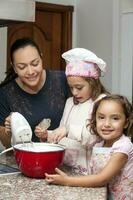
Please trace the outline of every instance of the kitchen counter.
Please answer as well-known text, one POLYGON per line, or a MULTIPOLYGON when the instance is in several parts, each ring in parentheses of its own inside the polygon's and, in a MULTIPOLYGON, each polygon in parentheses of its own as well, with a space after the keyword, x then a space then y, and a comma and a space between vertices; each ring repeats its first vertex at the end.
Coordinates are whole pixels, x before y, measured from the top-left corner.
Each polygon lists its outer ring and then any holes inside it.
MULTIPOLYGON (((96 188, 91 188, 71 187, 66 186, 48 185, 45 181, 45 179, 37 179, 25 177, 23 174, 20 173, 16 174, 0 175, 0 200, 30 200, 30 199, 34 200, 38 200, 42 199, 47 200, 95 200, 106 200, 106 187, 96 188)), ((0 163, 3 163, 12 166, 16 166, 15 160, 13 155, 8 155, 3 154, 0 158, 0 163)), ((69 169, 65 168, 65 172, 71 173, 69 169)))

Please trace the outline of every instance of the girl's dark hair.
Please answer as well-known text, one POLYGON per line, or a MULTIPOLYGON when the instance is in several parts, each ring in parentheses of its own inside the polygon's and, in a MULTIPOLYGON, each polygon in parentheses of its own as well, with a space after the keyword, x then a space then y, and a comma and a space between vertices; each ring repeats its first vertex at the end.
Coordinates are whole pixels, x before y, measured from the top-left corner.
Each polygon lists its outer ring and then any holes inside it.
POLYGON ((94 105, 92 113, 92 117, 89 124, 90 126, 91 132, 97 135, 98 135, 96 128, 96 116, 97 110, 99 107, 101 103, 101 102, 106 101, 114 101, 119 103, 123 109, 123 111, 125 115, 126 119, 128 119, 128 124, 127 128, 124 129, 123 132, 124 130, 124 135, 128 136, 132 139, 131 140, 133 144, 133 108, 132 106, 126 97, 119 95, 108 95, 104 97, 96 102, 94 105))
POLYGON ((7 69, 6 74, 6 76, 4 80, 0 85, 1 86, 5 85, 7 83, 13 79, 17 77, 17 75, 14 70, 13 67, 14 60, 13 56, 16 51, 21 48, 23 48, 27 46, 31 46, 35 48, 36 48, 36 49, 41 57, 41 52, 38 45, 30 38, 26 37, 18 39, 12 44, 12 45, 10 49, 10 54, 11 66, 7 69))

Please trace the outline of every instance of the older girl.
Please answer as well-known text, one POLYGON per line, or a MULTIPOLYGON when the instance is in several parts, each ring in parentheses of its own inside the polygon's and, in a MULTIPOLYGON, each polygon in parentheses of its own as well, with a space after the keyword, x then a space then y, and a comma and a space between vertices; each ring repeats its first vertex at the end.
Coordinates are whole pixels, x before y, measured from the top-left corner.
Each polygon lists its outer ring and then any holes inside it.
MULTIPOLYGON (((60 127, 53 131, 52 134, 48 134, 48 142, 57 142, 66 146, 66 149, 64 163, 72 168, 76 173, 81 174, 86 174, 90 173, 89 161, 91 152, 93 146, 97 140, 97 137, 89 133, 89 128, 86 127, 88 119, 90 119, 93 106, 94 102, 106 95, 107 92, 100 80, 101 74, 105 72, 106 67, 106 63, 101 59, 97 57, 94 53, 86 49, 80 48, 75 48, 66 52, 62 56, 66 62, 66 72, 67 80, 71 90, 73 97, 69 98, 66 103, 62 119, 60 123, 60 127)), ((39 127, 36 129, 36 133, 41 139, 45 138, 45 134, 40 134, 39 132, 40 130, 39 127)))

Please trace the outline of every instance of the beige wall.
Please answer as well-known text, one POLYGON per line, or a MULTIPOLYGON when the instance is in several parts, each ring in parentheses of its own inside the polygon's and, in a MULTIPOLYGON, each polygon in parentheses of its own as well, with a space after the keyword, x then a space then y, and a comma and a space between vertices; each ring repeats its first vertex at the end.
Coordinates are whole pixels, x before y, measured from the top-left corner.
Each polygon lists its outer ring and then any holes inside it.
POLYGON ((112 12, 113 14, 112 8, 113 10, 112 1, 110 0, 77 0, 77 45, 81 47, 87 48, 95 53, 100 57, 107 62, 107 73, 106 75, 102 80, 111 91, 112 81, 112 73, 111 69, 112 63, 112 29, 113 31, 112 22, 112 12))
POLYGON ((6 52, 7 52, 6 48, 7 34, 7 28, 3 27, 5 28, 0 28, 0 81, 2 81, 5 76, 6 66, 6 52))
POLYGON ((36 2, 40 2, 51 3, 56 4, 69 5, 74 5, 76 1, 77 0, 35 0, 36 2))

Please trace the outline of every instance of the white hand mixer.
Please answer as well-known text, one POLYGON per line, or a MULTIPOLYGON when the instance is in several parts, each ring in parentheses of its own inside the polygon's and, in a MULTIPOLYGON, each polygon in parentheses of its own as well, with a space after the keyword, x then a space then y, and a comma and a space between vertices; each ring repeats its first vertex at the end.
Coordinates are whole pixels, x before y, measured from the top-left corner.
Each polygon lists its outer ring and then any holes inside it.
POLYGON ((13 112, 11 115, 11 130, 12 136, 11 141, 12 145, 14 145, 20 143, 31 142, 32 135, 32 131, 30 126, 27 120, 25 119, 23 115, 17 112, 13 112))
POLYGON ((11 115, 11 132, 12 136, 11 137, 11 141, 12 147, 4 150, 0 153, 0 155, 12 150, 13 150, 13 146, 16 144, 20 143, 24 143, 31 142, 32 135, 32 131, 30 126, 28 122, 24 117, 23 115, 17 112, 12 112, 11 115))
MULTIPOLYGON (((23 115, 17 112, 12 112, 11 115, 11 134, 12 132, 11 142, 12 146, 16 145, 14 144, 23 143, 33 143, 31 142, 32 136, 32 130, 28 122, 24 117, 23 115)), ((50 119, 43 119, 43 121, 38 125, 43 126, 45 127, 46 130, 50 125, 51 121, 50 119)), ((4 153, 13 149, 13 147, 10 148, 6 149, 0 153, 0 155, 4 153)))

